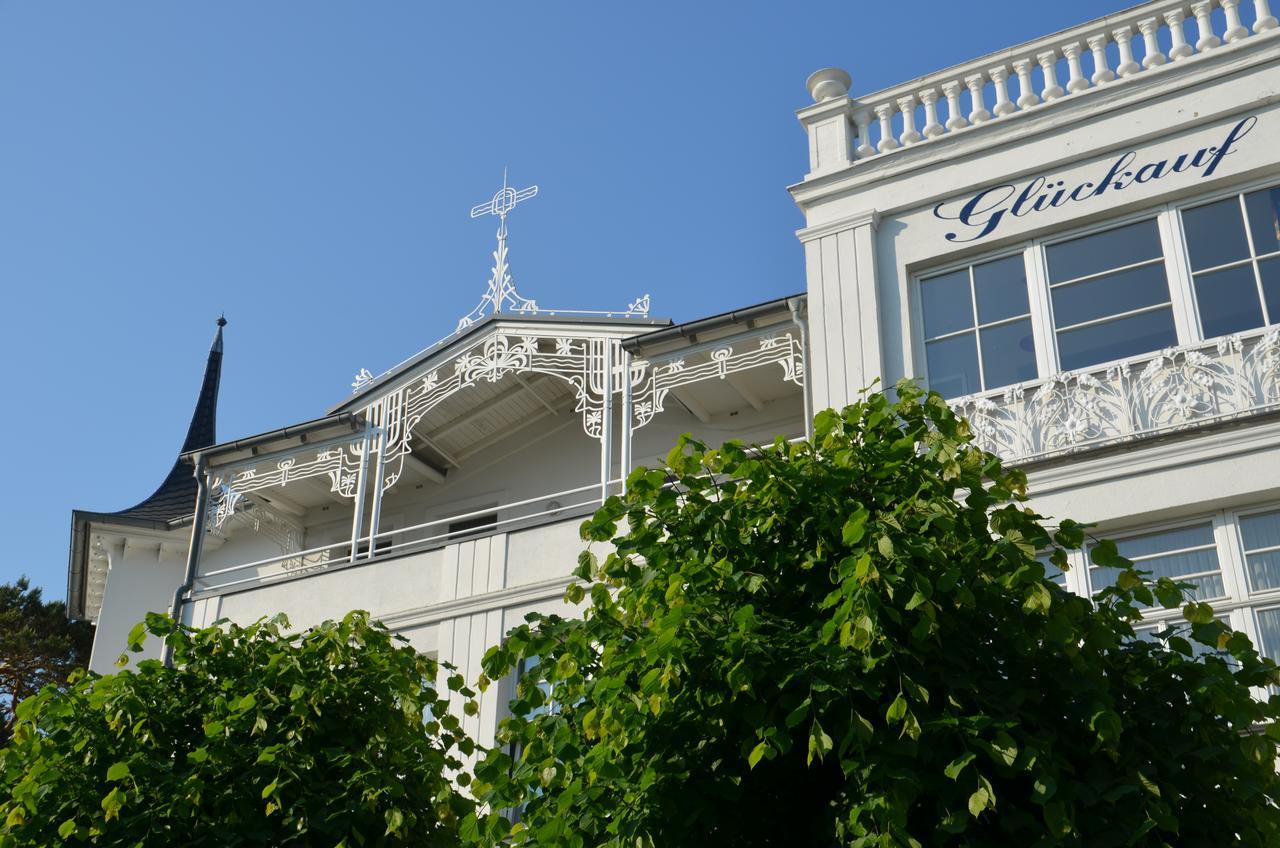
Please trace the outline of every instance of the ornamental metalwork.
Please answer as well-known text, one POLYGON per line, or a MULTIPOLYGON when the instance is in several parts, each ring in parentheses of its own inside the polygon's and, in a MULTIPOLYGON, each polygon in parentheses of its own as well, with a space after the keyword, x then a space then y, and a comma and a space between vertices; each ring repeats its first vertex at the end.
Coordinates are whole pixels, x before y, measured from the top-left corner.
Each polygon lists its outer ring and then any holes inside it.
POLYGON ((631 374, 633 387, 632 428, 637 429, 645 425, 665 409, 665 401, 671 390, 708 379, 724 379, 732 374, 772 364, 781 366, 784 380, 799 386, 804 386, 804 362, 802 345, 797 333, 789 331, 766 333, 754 338, 739 339, 721 346, 711 346, 705 363, 688 364, 689 351, 683 352, 680 358, 648 364, 646 376, 644 364, 638 365, 631 374))
POLYGON ((962 398, 952 403, 957 413, 967 418, 976 443, 1010 461, 1025 461, 1255 413, 1280 405, 1280 330, 1261 334, 1228 336, 1206 345, 1168 349, 1121 362, 1098 371, 1057 374, 1039 382, 1009 387, 997 393, 962 398))
POLYGON ((518 190, 507 186, 507 174, 504 168, 503 186, 489 201, 472 207, 469 214, 473 218, 489 215, 498 215, 497 246, 493 253, 494 262, 486 291, 475 308, 458 322, 456 333, 475 323, 487 314, 501 313, 505 309, 518 313, 535 313, 538 309, 535 301, 522 297, 517 293, 507 260, 507 215, 520 203, 536 196, 539 190, 536 185, 518 190))

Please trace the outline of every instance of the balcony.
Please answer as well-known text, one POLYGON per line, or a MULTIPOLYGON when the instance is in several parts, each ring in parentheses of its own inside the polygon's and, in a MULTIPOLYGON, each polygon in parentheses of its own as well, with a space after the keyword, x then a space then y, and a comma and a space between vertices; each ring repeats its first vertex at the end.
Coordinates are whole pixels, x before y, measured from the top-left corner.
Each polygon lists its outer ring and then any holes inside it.
POLYGON ((977 443, 1012 464, 1021 464, 1253 416, 1280 408, 1280 329, 1274 327, 1121 360, 1099 369, 1057 374, 1047 378, 952 401, 955 412, 967 418, 977 443))

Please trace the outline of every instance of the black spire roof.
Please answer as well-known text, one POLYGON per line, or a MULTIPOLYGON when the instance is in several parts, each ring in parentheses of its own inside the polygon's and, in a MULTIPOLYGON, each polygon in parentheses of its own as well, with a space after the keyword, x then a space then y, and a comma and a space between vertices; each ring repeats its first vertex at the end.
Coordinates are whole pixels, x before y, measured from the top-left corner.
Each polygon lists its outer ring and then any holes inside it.
MULTIPOLYGON (((191 515, 194 511, 197 486, 192 467, 178 458, 162 483, 148 498, 128 509, 108 513, 74 510, 68 577, 68 614, 73 620, 85 617, 88 527, 90 523, 131 526, 163 531, 171 528, 172 524, 191 515)), ((223 354, 223 328, 227 323, 224 317, 220 317, 208 357, 201 387, 187 433, 178 455, 212 445, 216 443, 216 411, 223 354)))
MULTIPOLYGON (((169 521, 189 515, 193 511, 197 487, 192 467, 179 459, 154 493, 133 507, 108 515, 163 521, 169 521)), ((209 353, 202 384, 186 437, 181 447, 180 454, 216 444, 216 413, 223 349, 222 332, 227 322, 223 316, 217 320, 217 328, 209 353)))

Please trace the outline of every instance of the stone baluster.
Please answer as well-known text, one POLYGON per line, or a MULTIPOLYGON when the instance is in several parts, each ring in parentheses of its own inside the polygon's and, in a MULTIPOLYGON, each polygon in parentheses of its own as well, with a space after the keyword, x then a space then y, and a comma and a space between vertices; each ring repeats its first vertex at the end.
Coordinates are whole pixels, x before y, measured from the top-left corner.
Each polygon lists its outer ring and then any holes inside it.
POLYGON ((968 127, 968 122, 963 114, 960 99, 963 88, 961 83, 955 80, 942 83, 942 90, 947 101, 948 115, 945 128, 950 131, 954 131, 968 127))
POLYGON ((1159 26, 1159 19, 1152 17, 1138 21, 1137 26, 1143 37, 1145 50, 1145 54, 1142 63, 1144 68, 1151 68, 1165 64, 1166 58, 1160 49, 1157 38, 1159 26))
POLYGON ((1105 33, 1089 36, 1086 40, 1092 56, 1094 71, 1090 79, 1094 85, 1103 85, 1112 81, 1116 78, 1115 73, 1110 69, 1106 55, 1107 37, 1105 33))
POLYGON ((900 146, 893 131, 892 125, 893 105, 886 103, 873 108, 879 120, 881 137, 878 146, 879 152, 884 153, 896 149, 900 146))
POLYGON ((1042 99, 1046 102, 1056 100, 1064 95, 1064 89, 1058 84, 1056 70, 1057 52, 1051 50, 1037 54, 1036 59, 1043 71, 1045 88, 1041 93, 1042 99))
POLYGON ((979 124, 990 120, 992 115, 985 107, 983 95, 983 87, 985 80, 982 74, 976 74, 965 77, 964 81, 970 93, 972 109, 968 117, 970 122, 974 124, 979 124))
POLYGON ((908 95, 896 101, 902 117, 903 130, 900 140, 903 145, 912 145, 922 140, 922 135, 915 129, 915 112, 916 100, 914 95, 908 95))
POLYGON ((1184 26, 1185 15, 1181 9, 1176 9, 1164 14, 1164 18, 1170 30, 1171 42, 1171 48, 1169 54, 1169 58, 1175 61, 1193 55, 1194 49, 1186 42, 1184 26))
POLYGON ((1072 93, 1081 92, 1089 88, 1089 81, 1084 77, 1080 59, 1081 55, 1081 46, 1078 41, 1061 46, 1062 54, 1067 58, 1069 69, 1069 80, 1067 86, 1067 90, 1072 93))
POLYGON ((919 91, 918 96, 924 108, 925 122, 922 131, 925 138, 937 138, 945 133, 944 127, 939 123, 937 113, 938 91, 935 87, 919 91))
POLYGON ((1128 26, 1113 29, 1112 36, 1118 47, 1120 62, 1115 72, 1122 78, 1131 76, 1141 71, 1141 66, 1135 61, 1132 48, 1132 29, 1128 26))
POLYGON ((1012 64, 1019 81, 1019 96, 1016 102, 1019 109, 1025 110, 1038 104, 1040 100, 1034 91, 1034 86, 1032 78, 1033 62, 1028 58, 1016 59, 1012 64))
POLYGON ((1219 47, 1222 41, 1213 33, 1211 16, 1212 8, 1211 0, 1202 0, 1202 2, 1193 3, 1190 8, 1195 18, 1197 30, 1197 40, 1195 45, 1196 51, 1203 52, 1219 47))
POLYGON ((1232 43, 1248 37, 1249 30, 1242 25, 1238 7, 1239 0, 1220 0, 1220 5, 1223 9, 1226 21, 1226 30, 1222 39, 1227 43, 1232 43))
POLYGON ((1254 33, 1259 33, 1273 29, 1280 25, 1280 21, 1271 14, 1269 7, 1268 0, 1254 0, 1256 18, 1253 28, 1254 33))
POLYGON ((869 110, 863 109, 855 113, 854 120, 857 132, 857 144, 854 152, 858 158, 867 158, 875 154, 876 150, 871 144, 870 131, 870 124, 871 116, 869 110))
POLYGON ((995 104, 993 110, 995 116, 999 117, 1011 114, 1017 110, 1009 98, 1007 82, 1009 70, 1007 66, 1002 65, 989 69, 988 74, 992 81, 995 94, 995 104))

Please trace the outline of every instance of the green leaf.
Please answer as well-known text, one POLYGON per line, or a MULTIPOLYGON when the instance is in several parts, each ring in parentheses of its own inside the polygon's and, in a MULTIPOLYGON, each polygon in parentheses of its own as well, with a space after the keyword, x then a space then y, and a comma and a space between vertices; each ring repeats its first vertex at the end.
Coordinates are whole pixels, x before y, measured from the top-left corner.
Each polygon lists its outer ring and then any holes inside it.
POLYGON ((58 833, 61 838, 66 839, 76 832, 77 826, 74 819, 67 819, 58 827, 58 833))
POLYGON ((278 778, 277 780, 273 780, 265 786, 261 793, 261 799, 267 799, 278 790, 278 778))
POLYGON ((834 743, 830 736, 826 733, 818 722, 814 720, 810 729, 808 745, 807 763, 811 765, 815 758, 820 761, 824 760, 826 754, 832 750, 834 743))
POLYGON ((860 503, 847 519, 842 529, 842 540, 847 547, 857 544, 864 536, 866 523, 870 512, 860 503))
POLYGON ((950 779, 955 780, 964 770, 967 765, 972 762, 976 755, 972 752, 965 752, 953 760, 944 768, 944 775, 950 779))
POLYGON ((900 722, 905 716, 908 709, 908 705, 906 700, 902 693, 899 693, 891 703, 886 711, 886 719, 888 723, 893 724, 900 722))
POLYGON ((127 763, 123 762, 118 762, 111 765, 107 770, 106 777, 107 781, 118 781, 130 775, 130 769, 127 763))
POLYGON ((126 638, 126 644, 129 651, 138 652, 142 650, 147 634, 147 628, 145 623, 141 622, 131 628, 126 638))
POLYGON ((991 795, 985 787, 980 787, 969 796, 967 807, 969 812, 972 817, 976 818, 991 805, 991 795))
POLYGON ((750 769, 754 769, 755 767, 765 755, 768 751, 770 747, 768 741, 761 741, 753 748, 748 757, 748 764, 750 769))

